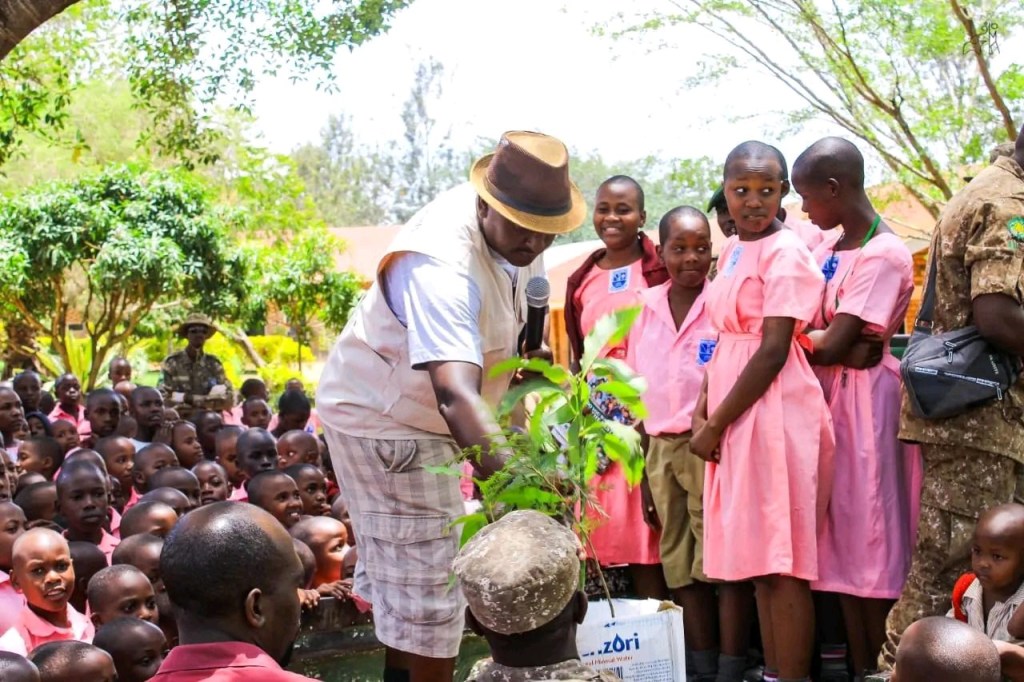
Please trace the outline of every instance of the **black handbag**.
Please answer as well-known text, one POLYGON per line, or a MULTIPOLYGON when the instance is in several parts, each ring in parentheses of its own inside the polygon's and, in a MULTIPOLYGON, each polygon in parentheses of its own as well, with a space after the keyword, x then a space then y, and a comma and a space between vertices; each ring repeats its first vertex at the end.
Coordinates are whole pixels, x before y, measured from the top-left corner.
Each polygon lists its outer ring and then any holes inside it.
POLYGON ((912 336, 901 362, 900 371, 914 414, 925 419, 941 419, 960 415, 975 407, 997 400, 1001 400, 1020 375, 1020 359, 997 349, 982 337, 975 325, 933 335, 932 328, 935 300, 936 258, 933 253, 925 293, 912 336))

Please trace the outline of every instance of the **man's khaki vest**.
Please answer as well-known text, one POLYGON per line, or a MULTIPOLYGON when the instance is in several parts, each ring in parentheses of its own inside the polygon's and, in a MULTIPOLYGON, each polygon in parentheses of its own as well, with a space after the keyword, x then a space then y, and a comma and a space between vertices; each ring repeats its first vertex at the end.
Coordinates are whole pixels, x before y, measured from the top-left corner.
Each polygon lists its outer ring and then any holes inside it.
MULTIPOLYGON (((352 436, 383 439, 446 438, 451 434, 440 413, 428 372, 410 367, 407 331, 388 306, 381 288, 382 275, 388 263, 398 254, 409 251, 425 254, 469 275, 478 286, 481 298, 479 325, 483 358, 482 397, 493 409, 509 385, 510 375, 490 377, 492 366, 517 354, 518 337, 526 318, 525 286, 531 277, 543 274, 542 257, 526 268, 519 268, 514 287, 508 274, 496 262, 484 240, 476 216, 476 194, 468 182, 441 195, 415 215, 400 232, 377 268, 377 279, 357 307, 328 358, 317 393, 318 414, 326 424, 352 436)), ((450 292, 437 291, 437 297, 449 296, 450 292)))

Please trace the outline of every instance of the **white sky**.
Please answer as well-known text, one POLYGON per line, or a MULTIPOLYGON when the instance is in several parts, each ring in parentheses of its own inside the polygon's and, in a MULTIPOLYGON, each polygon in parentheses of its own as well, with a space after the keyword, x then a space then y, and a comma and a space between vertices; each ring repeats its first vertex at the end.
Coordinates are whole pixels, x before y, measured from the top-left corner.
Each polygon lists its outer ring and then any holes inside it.
MULTIPOLYGON (((754 70, 732 77, 715 92, 706 89, 683 92, 683 80, 695 73, 702 54, 715 50, 715 39, 697 26, 657 33, 657 41, 672 43, 670 48, 655 43, 655 37, 617 39, 593 35, 593 27, 623 9, 673 11, 667 0, 417 0, 394 19, 390 32, 335 60, 339 91, 332 94, 318 92, 312 83, 293 84, 286 76, 261 83, 255 94, 256 127, 269 147, 284 153, 305 142, 317 140, 328 115, 344 112, 352 118, 358 141, 375 144, 402 136, 401 109, 411 87, 416 65, 431 55, 446 66, 443 96, 432 110, 441 131, 450 127, 455 146, 467 146, 480 137, 496 139, 505 129, 533 129, 556 135, 576 150, 597 150, 609 161, 651 156, 688 158, 706 155, 721 160, 736 143, 753 137, 776 143, 790 160, 816 138, 841 132, 823 121, 806 127, 800 134, 779 139, 783 125, 773 111, 797 108, 800 102, 769 78, 754 70), (768 112, 738 120, 737 102, 752 112, 768 112)), ((612 20, 609 29, 624 25, 621 20, 612 20)))

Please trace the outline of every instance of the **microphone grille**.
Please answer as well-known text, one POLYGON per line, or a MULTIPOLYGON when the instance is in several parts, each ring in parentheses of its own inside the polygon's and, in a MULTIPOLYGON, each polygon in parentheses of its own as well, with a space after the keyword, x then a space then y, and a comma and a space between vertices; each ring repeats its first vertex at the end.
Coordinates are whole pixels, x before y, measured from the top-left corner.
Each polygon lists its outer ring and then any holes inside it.
POLYGON ((528 305, 532 307, 543 307, 547 306, 550 295, 550 284, 546 278, 537 276, 530 279, 527 283, 525 291, 528 305))

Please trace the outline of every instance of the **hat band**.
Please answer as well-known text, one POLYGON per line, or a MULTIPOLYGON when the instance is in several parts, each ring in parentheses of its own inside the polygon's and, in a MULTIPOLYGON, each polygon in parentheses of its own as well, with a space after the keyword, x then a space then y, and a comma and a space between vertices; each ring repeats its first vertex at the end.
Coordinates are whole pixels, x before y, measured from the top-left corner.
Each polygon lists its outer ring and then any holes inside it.
POLYGON ((537 216, 550 217, 565 215, 571 210, 571 194, 566 202, 553 207, 551 206, 543 206, 520 200, 511 197, 493 185, 489 178, 484 174, 483 181, 486 188, 496 199, 510 208, 537 216))

